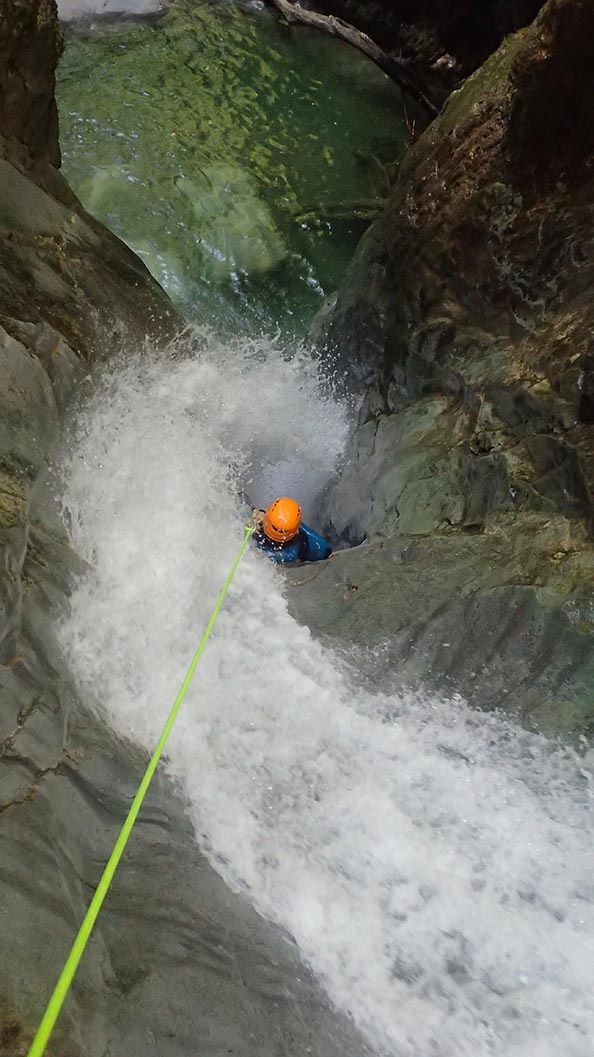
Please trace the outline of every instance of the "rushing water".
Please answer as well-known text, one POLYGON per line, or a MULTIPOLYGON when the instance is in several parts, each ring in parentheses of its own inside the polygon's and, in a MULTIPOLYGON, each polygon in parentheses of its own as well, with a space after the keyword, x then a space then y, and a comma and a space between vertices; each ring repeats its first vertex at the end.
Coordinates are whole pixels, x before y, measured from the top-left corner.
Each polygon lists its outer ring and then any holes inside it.
MULTIPOLYGON (((222 876, 249 896, 264 914, 288 928, 333 998, 391 1057, 590 1057, 594 1043, 594 859, 591 836, 592 759, 513 728, 500 718, 473 713, 462 702, 361 690, 349 669, 288 616, 281 573, 256 551, 246 555, 172 739, 168 768, 186 790, 197 837, 222 876)), ((306 357, 289 362, 269 344, 227 347, 206 337, 197 356, 185 362, 132 363, 106 379, 81 417, 65 472, 65 506, 75 544, 92 566, 77 590, 61 637, 81 687, 119 732, 151 748, 241 539, 241 495, 254 490, 267 499, 289 484, 311 507, 343 444, 347 417, 306 357)))
MULTIPOLYGON (((239 544, 246 501, 264 503, 281 491, 297 494, 311 516, 343 450, 350 416, 312 360, 301 354, 290 359, 269 340, 221 340, 221 334, 275 327, 295 332, 337 282, 362 226, 321 216, 330 204, 383 193, 381 169, 369 154, 400 149, 401 135, 394 123, 395 90, 351 53, 305 33, 289 34, 257 4, 180 2, 164 21, 97 24, 70 35, 60 91, 66 171, 88 206, 140 251, 179 302, 216 330, 193 335, 193 356, 129 361, 102 380, 77 421, 64 467, 64 512, 75 546, 90 564, 60 635, 81 689, 118 732, 151 749, 239 544)), ((198 841, 224 878, 290 932, 333 998, 389 1057, 592 1057, 594 1046, 594 857, 591 844, 592 758, 518 730, 499 717, 474 713, 461 701, 361 688, 361 677, 290 618, 284 598, 282 572, 249 549, 171 738, 168 770, 185 788, 198 841)))
POLYGON ((58 84, 64 171, 85 205, 142 255, 157 278, 192 317, 232 333, 247 326, 254 332, 279 325, 287 333, 296 333, 337 286, 375 200, 386 195, 389 165, 402 153, 404 138, 400 94, 397 87, 352 48, 302 28, 291 31, 263 4, 221 0, 177 0, 164 18, 146 21, 103 21, 69 30, 58 84))

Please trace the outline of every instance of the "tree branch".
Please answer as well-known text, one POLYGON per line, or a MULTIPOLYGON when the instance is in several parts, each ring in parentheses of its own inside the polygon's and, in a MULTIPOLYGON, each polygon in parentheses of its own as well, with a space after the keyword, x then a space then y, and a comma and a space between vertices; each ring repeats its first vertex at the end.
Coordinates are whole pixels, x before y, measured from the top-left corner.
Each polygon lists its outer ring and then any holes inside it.
POLYGON ((346 22, 334 16, 326 16, 302 8, 286 0, 266 0, 281 13, 288 23, 298 23, 318 29, 342 40, 364 53, 370 59, 433 117, 439 113, 438 107, 430 100, 414 77, 409 74, 402 63, 385 52, 368 36, 346 22))

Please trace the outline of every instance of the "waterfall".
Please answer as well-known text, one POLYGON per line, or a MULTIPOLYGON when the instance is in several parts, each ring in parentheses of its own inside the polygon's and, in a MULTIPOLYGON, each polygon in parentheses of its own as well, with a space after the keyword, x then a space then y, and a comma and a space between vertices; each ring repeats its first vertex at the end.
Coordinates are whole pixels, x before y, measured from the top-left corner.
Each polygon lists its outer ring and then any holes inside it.
MULTIPOLYGON (((422 692, 377 692, 290 617, 283 592, 283 574, 254 549, 247 553, 172 736, 166 770, 185 792, 197 840, 223 878, 290 933, 338 1007, 349 1012, 377 1047, 396 1057, 587 1057, 594 1035, 594 858, 591 837, 592 757, 519 730, 501 716, 475 713, 461 699, 442 700, 422 692)), ((290 360, 267 341, 224 344, 204 334, 194 357, 134 358, 103 376, 77 418, 62 466, 63 509, 74 545, 89 564, 59 633, 81 691, 118 733, 151 750, 241 538, 243 516, 250 503, 265 503, 280 493, 294 494, 314 519, 318 495, 336 467, 348 429, 349 407, 337 400, 314 362, 303 353, 290 360)))

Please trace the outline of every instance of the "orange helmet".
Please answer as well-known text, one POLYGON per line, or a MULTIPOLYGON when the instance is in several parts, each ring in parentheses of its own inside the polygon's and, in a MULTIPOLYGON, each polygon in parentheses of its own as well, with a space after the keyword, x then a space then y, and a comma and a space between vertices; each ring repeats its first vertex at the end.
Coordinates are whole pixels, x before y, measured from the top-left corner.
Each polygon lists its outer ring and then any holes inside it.
POLYGON ((299 530, 301 519, 301 509, 295 500, 287 497, 282 497, 274 501, 266 511, 262 523, 263 531, 268 538, 279 543, 287 542, 295 537, 299 530))

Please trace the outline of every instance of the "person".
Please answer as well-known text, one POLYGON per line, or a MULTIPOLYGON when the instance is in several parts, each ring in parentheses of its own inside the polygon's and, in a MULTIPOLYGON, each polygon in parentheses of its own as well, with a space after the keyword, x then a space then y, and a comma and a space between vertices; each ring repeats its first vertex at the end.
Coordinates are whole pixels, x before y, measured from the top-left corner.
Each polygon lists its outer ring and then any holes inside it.
POLYGON ((255 510, 253 516, 255 527, 253 537, 256 544, 270 559, 278 563, 287 564, 298 562, 312 562, 327 559, 332 554, 332 548, 322 536, 301 521, 301 508, 296 501, 288 497, 279 497, 265 510, 255 510))

